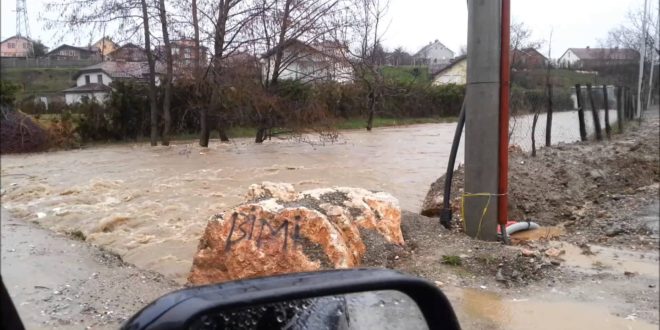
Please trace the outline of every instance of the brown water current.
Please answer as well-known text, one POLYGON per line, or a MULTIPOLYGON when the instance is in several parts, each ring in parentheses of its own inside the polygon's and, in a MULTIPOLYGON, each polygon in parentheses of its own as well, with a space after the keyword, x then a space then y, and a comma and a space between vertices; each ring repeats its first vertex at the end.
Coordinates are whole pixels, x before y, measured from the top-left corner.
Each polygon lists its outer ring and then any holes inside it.
MULTIPOLYGON (((455 127, 454 123, 374 129, 371 133, 364 131, 344 131, 336 143, 322 145, 275 139, 258 145, 250 139, 234 139, 232 143, 212 142, 209 148, 199 148, 195 141, 177 142, 168 147, 151 147, 145 144, 125 144, 94 147, 78 150, 20 155, 2 155, 2 204, 14 217, 35 222, 52 230, 84 235, 88 241, 117 253, 126 261, 139 267, 159 272, 182 283, 187 275, 200 237, 208 218, 242 201, 249 184, 265 181, 290 182, 299 190, 331 186, 351 186, 388 192, 398 198, 403 209, 418 211, 431 182, 444 173, 455 127)), ((500 296, 486 290, 448 288, 448 294, 459 310, 459 316, 466 328, 547 329, 657 329, 657 325, 616 316, 606 304, 585 303, 554 292, 544 293, 532 299, 525 295, 518 298, 500 296)), ((625 270, 658 279, 657 261, 635 255, 626 256, 606 248, 595 248, 598 256, 583 256, 575 246, 564 245, 566 266, 589 268, 598 266, 618 272, 625 270)), ((576 112, 563 112, 554 115, 553 143, 579 140, 576 112)), ((531 140, 529 129, 531 117, 520 117, 511 142, 528 151, 531 140)), ((464 149, 460 147, 457 162, 462 163, 464 149)), ((544 130, 538 130, 537 141, 543 141, 544 130)), ((545 118, 538 122, 544 127, 545 118)))
MULTIPOLYGON (((418 211, 431 182, 444 173, 456 123, 442 123, 376 129, 371 132, 360 130, 343 132, 336 143, 322 145, 289 140, 273 140, 257 145, 250 139, 237 139, 225 144, 214 142, 206 149, 198 147, 195 141, 180 142, 168 147, 151 147, 146 144, 125 144, 59 152, 2 156, 2 205, 18 218, 38 221, 42 226, 61 232, 82 232, 92 243, 106 247, 122 256, 126 261, 182 281, 189 269, 198 240, 208 218, 242 201, 247 188, 251 184, 266 181, 290 182, 299 190, 325 186, 351 186, 388 192, 398 198, 403 209, 418 211)), ((553 140, 557 142, 571 142, 579 139, 576 111, 555 113, 553 140)), ((532 136, 524 131, 530 126, 531 116, 517 118, 511 143, 527 148, 532 136)), ((462 163, 463 149, 461 145, 456 164, 462 163)), ((539 129, 536 140, 541 140, 542 133, 539 129)))

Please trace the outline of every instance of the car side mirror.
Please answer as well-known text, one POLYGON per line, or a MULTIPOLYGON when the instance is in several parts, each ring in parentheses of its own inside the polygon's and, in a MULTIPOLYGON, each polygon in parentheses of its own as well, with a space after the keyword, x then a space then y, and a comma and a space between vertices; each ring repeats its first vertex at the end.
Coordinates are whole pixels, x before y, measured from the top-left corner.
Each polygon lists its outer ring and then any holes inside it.
POLYGON ((123 329, 402 329, 460 329, 452 307, 442 292, 435 286, 424 280, 387 269, 347 269, 290 274, 236 281, 190 288, 170 293, 156 300, 136 314, 124 324, 123 329))

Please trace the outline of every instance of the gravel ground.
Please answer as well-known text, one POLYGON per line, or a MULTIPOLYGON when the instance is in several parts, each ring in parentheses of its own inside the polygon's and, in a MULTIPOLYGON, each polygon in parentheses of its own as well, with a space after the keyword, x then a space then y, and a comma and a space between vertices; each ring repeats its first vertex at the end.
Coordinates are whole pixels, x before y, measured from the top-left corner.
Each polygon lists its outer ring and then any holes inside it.
POLYGON ((1 270, 2 278, 23 322, 27 329, 116 329, 125 320, 153 300, 166 293, 179 288, 176 284, 158 274, 138 269, 121 261, 118 257, 71 237, 57 234, 25 221, 14 220, 2 208, 1 221, 1 253, 2 257, 1 270))

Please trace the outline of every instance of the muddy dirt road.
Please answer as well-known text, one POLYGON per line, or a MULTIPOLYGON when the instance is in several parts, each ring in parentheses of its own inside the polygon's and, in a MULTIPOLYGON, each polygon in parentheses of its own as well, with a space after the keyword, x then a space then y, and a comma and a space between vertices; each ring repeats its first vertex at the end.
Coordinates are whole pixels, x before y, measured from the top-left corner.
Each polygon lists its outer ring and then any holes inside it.
MULTIPOLYGON (((555 247, 565 250, 565 266, 551 278, 523 288, 504 289, 493 277, 474 276, 461 269, 452 269, 440 264, 439 260, 416 260, 424 266, 399 265, 401 269, 443 283, 442 288, 453 304, 464 329, 529 329, 530 325, 539 330, 548 329, 657 329, 658 307, 658 253, 627 252, 592 246, 593 255, 583 255, 578 247, 562 243, 553 243, 555 247), (433 272, 425 273, 431 267, 433 272)), ((115 256, 74 238, 42 229, 31 223, 13 219, 3 210, 1 219, 2 243, 0 247, 2 256, 2 276, 22 318, 28 329, 115 329, 128 317, 152 300, 165 293, 178 288, 176 284, 155 273, 144 271, 123 263, 115 256)), ((478 259, 474 249, 481 246, 461 237, 466 246, 445 236, 446 244, 440 249, 442 253, 465 253, 464 259, 478 259)), ((639 216, 658 216, 653 209, 639 216)), ((516 251, 504 251, 509 255, 516 251)))
POLYGON ((3 208, 0 219, 2 236, 0 246, 2 261, 0 271, 6 286, 27 329, 81 329, 85 328, 102 329, 116 329, 125 320, 142 307, 161 295, 176 288, 175 284, 161 275, 139 269, 124 263, 114 255, 90 246, 87 243, 40 228, 31 223, 12 219, 3 208))

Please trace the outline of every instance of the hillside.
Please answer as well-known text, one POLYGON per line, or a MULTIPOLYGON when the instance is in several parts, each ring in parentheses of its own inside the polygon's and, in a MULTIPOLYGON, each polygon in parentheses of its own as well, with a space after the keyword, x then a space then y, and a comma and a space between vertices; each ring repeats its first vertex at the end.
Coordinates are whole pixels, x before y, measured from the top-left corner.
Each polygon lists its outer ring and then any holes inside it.
POLYGON ((428 71, 428 67, 424 66, 401 66, 397 67, 382 67, 382 73, 385 79, 405 83, 415 82, 420 83, 431 83, 431 77, 428 71))
POLYGON ((80 68, 2 68, 1 72, 2 80, 9 81, 19 85, 23 88, 18 92, 17 99, 21 100, 29 96, 38 95, 48 96, 58 93, 65 89, 76 85, 72 77, 80 68))

